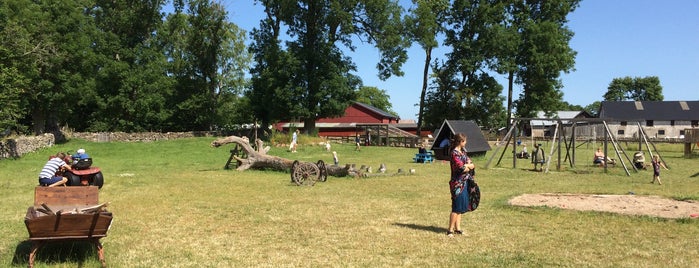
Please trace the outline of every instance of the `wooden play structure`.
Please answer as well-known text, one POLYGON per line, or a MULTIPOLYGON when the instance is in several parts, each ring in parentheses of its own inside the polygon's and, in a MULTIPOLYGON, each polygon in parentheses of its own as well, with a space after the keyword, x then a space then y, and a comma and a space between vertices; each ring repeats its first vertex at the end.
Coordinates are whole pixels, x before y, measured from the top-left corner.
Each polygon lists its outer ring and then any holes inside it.
POLYGON ((686 157, 690 157, 694 148, 699 147, 699 129, 685 129, 684 146, 684 156, 686 157))
MULTIPOLYGON (((507 149, 510 145, 514 146, 512 150, 513 168, 517 168, 517 141, 520 141, 518 126, 524 126, 526 122, 530 122, 533 120, 546 120, 555 122, 550 128, 550 149, 545 153, 542 171, 547 172, 549 171, 552 160, 556 160, 556 170, 561 170, 561 165, 567 162, 571 168, 576 168, 575 153, 578 141, 582 144, 592 141, 601 142, 605 157, 611 155, 607 152, 612 152, 628 176, 630 176, 630 169, 637 171, 637 167, 632 164, 633 160, 619 143, 620 142, 611 131, 606 119, 592 118, 577 119, 543 118, 516 118, 504 138, 497 145, 493 153, 486 163, 485 168, 488 168, 495 157, 500 152, 496 166, 500 165, 505 153, 507 153, 507 149), (588 136, 578 137, 577 134, 582 132, 575 129, 583 126, 589 134, 589 132, 595 133, 593 137, 588 136), (601 138, 597 136, 598 131, 602 133, 601 138)), ((661 161, 667 166, 667 164, 659 154, 657 149, 651 141, 641 125, 639 121, 635 123, 638 128, 638 134, 634 142, 638 142, 638 152, 647 151, 652 159, 654 154, 659 156, 661 161)), ((543 138, 534 142, 549 142, 543 138)), ((607 171, 608 163, 603 164, 605 172, 607 171)), ((547 148, 538 148, 542 150, 547 148)))
POLYGON ((29 240, 32 244, 29 256, 29 267, 33 267, 37 252, 47 243, 62 241, 86 241, 94 245, 97 249, 99 259, 103 267, 106 267, 103 247, 99 240, 106 237, 113 218, 112 214, 105 209, 108 203, 98 204, 98 186, 45 187, 37 186, 35 192, 34 205, 28 208, 24 222, 29 233, 29 240))

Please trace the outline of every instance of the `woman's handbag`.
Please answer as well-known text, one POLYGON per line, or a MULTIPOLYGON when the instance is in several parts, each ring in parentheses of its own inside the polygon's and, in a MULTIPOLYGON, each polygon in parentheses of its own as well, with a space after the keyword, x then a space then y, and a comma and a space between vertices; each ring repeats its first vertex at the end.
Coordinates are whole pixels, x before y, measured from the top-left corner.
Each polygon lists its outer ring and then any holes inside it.
POLYGON ((468 179, 467 182, 467 188, 469 192, 469 202, 468 209, 469 211, 473 211, 477 209, 479 205, 480 201, 480 190, 478 185, 475 181, 474 179, 468 179))

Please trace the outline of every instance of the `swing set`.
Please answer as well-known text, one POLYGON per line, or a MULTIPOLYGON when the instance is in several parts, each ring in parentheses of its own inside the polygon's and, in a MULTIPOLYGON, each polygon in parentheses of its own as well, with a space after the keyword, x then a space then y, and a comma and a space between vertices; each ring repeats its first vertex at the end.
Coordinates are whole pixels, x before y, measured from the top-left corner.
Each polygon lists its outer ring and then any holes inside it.
MULTIPOLYGON (((594 118, 574 118, 570 119, 550 118, 515 118, 512 125, 501 142, 497 143, 495 149, 486 163, 484 168, 488 169, 495 157, 500 154, 495 166, 500 166, 509 146, 512 145, 512 167, 517 168, 517 146, 520 139, 518 126, 533 128, 531 122, 535 120, 554 122, 550 127, 552 132, 548 154, 543 153, 543 159, 533 157, 536 152, 532 152, 532 163, 536 166, 541 163, 541 171, 548 173, 551 166, 551 161, 556 153, 556 170, 561 172, 561 164, 567 162, 571 168, 576 168, 576 149, 585 144, 598 141, 602 142, 604 155, 608 157, 608 151, 610 146, 628 177, 631 175, 630 170, 639 171, 632 160, 620 144, 607 123, 609 119, 594 118), (600 141, 597 135, 598 131, 603 133, 600 141)), ((651 158, 657 154, 662 162, 667 165, 658 152, 657 148, 649 139, 640 122, 636 122, 638 133, 634 138, 638 143, 638 151, 647 151, 651 158)), ((542 136, 542 140, 535 140, 534 135, 530 135, 532 144, 541 141, 549 141, 542 136)), ((605 160, 603 165, 605 174, 607 172, 608 164, 605 160)), ((538 150, 545 150, 544 146, 539 143, 538 150)))

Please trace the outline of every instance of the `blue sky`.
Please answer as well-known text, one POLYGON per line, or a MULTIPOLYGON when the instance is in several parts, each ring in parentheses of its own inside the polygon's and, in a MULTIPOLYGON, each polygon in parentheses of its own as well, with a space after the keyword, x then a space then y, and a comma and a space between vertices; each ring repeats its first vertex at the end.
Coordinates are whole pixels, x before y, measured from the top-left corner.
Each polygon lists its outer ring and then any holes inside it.
MULTIPOLYGON (((564 100, 570 103, 585 106, 602 99, 610 82, 615 78, 628 76, 635 77, 659 76, 665 100, 699 100, 699 51, 699 0, 671 0, 667 1, 645 0, 582 0, 581 4, 569 17, 568 27, 575 33, 570 45, 577 53, 575 70, 562 75, 564 100)), ((358 48, 354 53, 347 53, 357 65, 359 74, 365 86, 374 86, 387 91, 394 109, 402 119, 416 119, 422 80, 424 53, 417 44, 409 50, 409 59, 403 67, 404 77, 393 77, 385 81, 378 79, 375 66, 379 59, 378 51, 369 45, 357 44, 358 48)), ((230 20, 247 31, 258 26, 263 14, 261 5, 254 5, 252 0, 220 0, 228 11, 230 20)), ((515 85, 515 99, 521 92, 521 86, 515 85)), ((505 76, 497 75, 502 85, 506 86, 505 76)))

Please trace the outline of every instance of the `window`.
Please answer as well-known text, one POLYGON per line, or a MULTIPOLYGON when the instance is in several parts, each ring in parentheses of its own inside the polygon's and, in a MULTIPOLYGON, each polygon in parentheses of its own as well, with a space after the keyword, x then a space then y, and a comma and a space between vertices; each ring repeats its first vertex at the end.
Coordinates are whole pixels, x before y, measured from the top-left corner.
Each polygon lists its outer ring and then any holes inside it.
POLYGON ((691 123, 692 127, 699 127, 699 120, 692 120, 691 123))
POLYGON ((685 130, 680 130, 679 133, 679 135, 684 136, 685 134, 685 130))
POLYGON ((660 136, 664 136, 665 134, 665 130, 658 130, 658 135, 660 136))
POLYGON ((624 135, 624 130, 617 130, 617 135, 624 135))
POLYGON ((675 120, 671 120, 670 123, 671 126, 675 126, 675 120))
POLYGON ((653 120, 646 120, 646 126, 649 126, 650 127, 654 125, 654 124, 653 120))
POLYGON ((620 124, 622 126, 627 126, 627 121, 621 121, 620 124))

